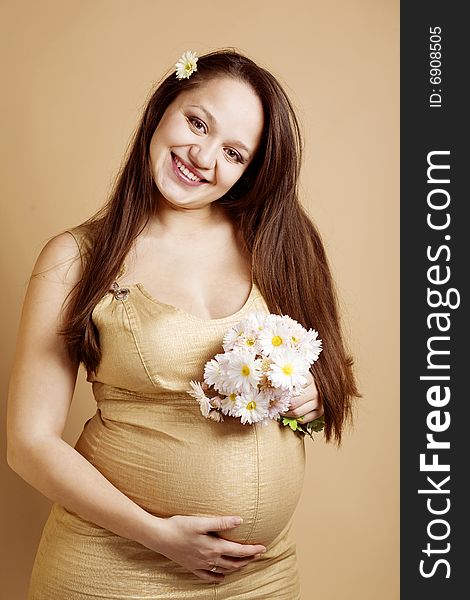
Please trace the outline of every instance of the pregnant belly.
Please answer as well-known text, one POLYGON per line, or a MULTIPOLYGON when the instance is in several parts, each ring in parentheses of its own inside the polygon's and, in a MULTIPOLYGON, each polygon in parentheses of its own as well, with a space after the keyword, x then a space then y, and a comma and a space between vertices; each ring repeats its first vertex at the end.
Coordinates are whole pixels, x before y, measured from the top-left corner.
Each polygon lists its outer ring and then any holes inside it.
POLYGON ((218 423, 201 416, 198 406, 186 403, 178 407, 171 403, 125 402, 112 400, 99 402, 97 413, 87 423, 75 446, 111 483, 143 508, 156 516, 188 515, 203 516, 240 515, 244 520, 243 524, 235 529, 219 533, 222 537, 242 543, 260 543, 269 545, 285 527, 292 516, 299 500, 303 484, 305 461, 304 440, 287 428, 272 420, 266 426, 241 424, 238 418, 224 417, 224 422, 218 423))

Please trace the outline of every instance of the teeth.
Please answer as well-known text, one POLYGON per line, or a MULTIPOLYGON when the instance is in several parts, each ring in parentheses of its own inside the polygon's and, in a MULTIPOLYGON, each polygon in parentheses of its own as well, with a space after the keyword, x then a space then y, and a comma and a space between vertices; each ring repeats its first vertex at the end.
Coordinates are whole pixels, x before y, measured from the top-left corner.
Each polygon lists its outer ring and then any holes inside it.
POLYGON ((189 179, 193 181, 201 181, 201 179, 199 178, 191 172, 176 158, 175 157, 175 161, 180 171, 189 179))

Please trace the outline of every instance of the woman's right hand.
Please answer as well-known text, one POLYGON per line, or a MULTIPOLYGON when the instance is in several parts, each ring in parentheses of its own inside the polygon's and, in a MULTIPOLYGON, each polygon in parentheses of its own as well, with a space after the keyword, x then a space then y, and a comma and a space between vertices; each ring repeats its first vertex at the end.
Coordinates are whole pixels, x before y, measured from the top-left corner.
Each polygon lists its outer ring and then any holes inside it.
POLYGON ((257 555, 266 551, 265 545, 257 544, 243 544, 227 540, 217 536, 214 532, 232 529, 238 526, 241 520, 237 523, 237 517, 231 516, 203 517, 177 515, 167 518, 158 518, 157 543, 152 535, 153 541, 145 545, 179 564, 202 579, 213 582, 223 580, 225 574, 239 570, 255 559, 257 555), (217 572, 209 571, 216 564, 217 572))

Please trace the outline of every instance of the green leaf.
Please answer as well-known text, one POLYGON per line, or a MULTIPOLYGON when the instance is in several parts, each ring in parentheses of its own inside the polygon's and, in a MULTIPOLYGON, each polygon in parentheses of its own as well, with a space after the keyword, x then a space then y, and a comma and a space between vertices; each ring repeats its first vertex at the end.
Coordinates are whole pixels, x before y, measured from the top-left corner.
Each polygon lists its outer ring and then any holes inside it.
POLYGON ((307 423, 303 423, 303 417, 295 418, 282 417, 280 414, 277 421, 281 422, 285 426, 289 426, 292 430, 298 434, 303 435, 308 435, 313 440, 314 438, 312 432, 318 433, 324 429, 325 424, 324 415, 312 421, 307 423))
POLYGON ((298 428, 298 424, 296 419, 294 418, 292 418, 282 417, 282 424, 286 426, 286 425, 290 427, 293 431, 296 431, 298 428))
POLYGON ((322 416, 308 423, 307 426, 310 429, 316 432, 320 432, 324 429, 325 423, 325 422, 323 414, 322 416))

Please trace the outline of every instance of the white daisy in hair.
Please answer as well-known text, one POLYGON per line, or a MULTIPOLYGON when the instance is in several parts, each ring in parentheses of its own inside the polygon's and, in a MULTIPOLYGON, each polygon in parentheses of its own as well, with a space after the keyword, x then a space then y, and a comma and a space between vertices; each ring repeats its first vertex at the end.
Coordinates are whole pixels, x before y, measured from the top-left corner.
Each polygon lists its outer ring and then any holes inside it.
POLYGON ((225 415, 233 416, 237 416, 237 409, 239 394, 233 392, 222 398, 221 397, 220 408, 221 412, 225 415))
POLYGON ((273 355, 269 378, 273 386, 281 388, 285 390, 287 389, 295 393, 301 391, 302 386, 307 383, 307 374, 309 366, 306 360, 295 351, 287 349, 273 355))
POLYGON ((211 399, 206 395, 202 386, 200 382, 190 381, 190 385, 192 389, 187 391, 188 395, 189 394, 197 400, 199 404, 201 412, 204 417, 208 417, 210 412, 212 408, 211 403, 211 399))
POLYGON ((255 389, 250 392, 240 394, 237 406, 237 415, 243 424, 249 423, 250 424, 261 422, 268 418, 268 405, 269 401, 266 395, 262 393, 258 393, 255 389))
POLYGON ((244 392, 248 392, 252 389, 257 387, 261 374, 261 360, 255 358, 254 354, 246 350, 234 350, 225 354, 227 361, 226 366, 227 386, 231 391, 244 392))
POLYGON ((291 347, 291 339, 294 333, 294 329, 293 326, 279 315, 269 315, 267 316, 263 330, 259 333, 259 344, 263 355, 269 356, 270 357, 286 349, 291 347))
POLYGON ((196 53, 189 50, 185 51, 175 65, 176 71, 176 77, 179 79, 189 78, 193 72, 197 71, 197 64, 198 58, 196 53))

